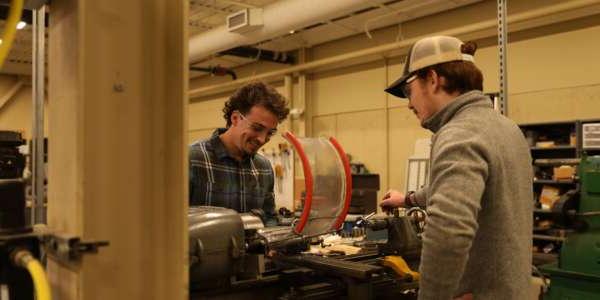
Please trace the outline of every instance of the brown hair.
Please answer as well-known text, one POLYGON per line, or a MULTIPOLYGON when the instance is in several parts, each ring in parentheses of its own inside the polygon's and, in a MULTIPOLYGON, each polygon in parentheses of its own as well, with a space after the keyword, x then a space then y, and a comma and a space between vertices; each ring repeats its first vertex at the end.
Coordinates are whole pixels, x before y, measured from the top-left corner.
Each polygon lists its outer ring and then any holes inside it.
MULTIPOLYGON (((445 77, 445 85, 441 87, 444 91, 450 94, 458 91, 460 95, 472 90, 483 90, 483 76, 481 71, 477 68, 473 62, 467 61, 453 61, 451 62, 441 63, 419 70, 415 72, 418 77, 424 80, 432 69, 434 71, 440 76, 445 77)), ((478 45, 474 42, 465 42, 461 47, 461 52, 464 54, 474 55, 478 45)))
POLYGON ((256 82, 252 82, 238 89, 229 99, 225 104, 223 109, 224 117, 227 123, 227 127, 231 127, 231 114, 236 110, 243 114, 248 113, 253 106, 262 106, 275 115, 280 123, 287 117, 289 110, 285 98, 274 89, 263 82, 257 81, 256 82))

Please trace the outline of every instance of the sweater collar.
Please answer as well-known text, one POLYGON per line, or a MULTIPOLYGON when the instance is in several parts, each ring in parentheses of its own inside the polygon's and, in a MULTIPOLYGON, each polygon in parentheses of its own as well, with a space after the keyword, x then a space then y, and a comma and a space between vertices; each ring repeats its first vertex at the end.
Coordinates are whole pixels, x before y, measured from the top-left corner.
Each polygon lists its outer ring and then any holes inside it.
POLYGON ((466 107, 475 106, 479 106, 493 108, 491 100, 482 92, 477 90, 473 90, 458 96, 444 107, 429 118, 423 123, 423 127, 435 133, 455 116, 456 113, 466 107))

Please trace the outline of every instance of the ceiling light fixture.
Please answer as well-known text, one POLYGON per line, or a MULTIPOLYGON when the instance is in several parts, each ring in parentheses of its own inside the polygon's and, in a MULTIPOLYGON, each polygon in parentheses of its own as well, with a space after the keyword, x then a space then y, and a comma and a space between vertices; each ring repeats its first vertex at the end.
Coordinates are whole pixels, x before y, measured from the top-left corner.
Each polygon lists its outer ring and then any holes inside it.
POLYGON ((20 30, 26 27, 27 23, 23 21, 19 21, 16 26, 16 29, 20 30))

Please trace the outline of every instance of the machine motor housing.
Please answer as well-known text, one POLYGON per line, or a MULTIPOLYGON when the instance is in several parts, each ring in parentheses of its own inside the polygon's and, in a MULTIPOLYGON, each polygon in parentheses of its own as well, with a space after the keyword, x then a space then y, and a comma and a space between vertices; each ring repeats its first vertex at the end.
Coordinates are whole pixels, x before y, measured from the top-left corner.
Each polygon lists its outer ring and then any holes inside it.
POLYGON ((204 206, 197 207, 190 207, 188 215, 189 223, 189 228, 190 284, 194 286, 200 285, 201 283, 212 282, 220 278, 226 280, 232 275, 242 272, 244 253, 245 255, 245 233, 242 219, 238 213, 234 210, 220 207, 204 206))

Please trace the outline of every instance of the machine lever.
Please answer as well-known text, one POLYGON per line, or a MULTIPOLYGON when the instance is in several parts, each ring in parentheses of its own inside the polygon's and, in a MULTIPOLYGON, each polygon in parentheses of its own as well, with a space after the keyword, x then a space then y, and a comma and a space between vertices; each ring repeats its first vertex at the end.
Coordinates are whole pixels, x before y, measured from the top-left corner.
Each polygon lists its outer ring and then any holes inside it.
POLYGON ((78 263, 84 254, 97 253, 100 247, 104 247, 109 245, 109 241, 83 241, 78 237, 73 237, 57 235, 51 235, 46 237, 45 246, 46 251, 52 256, 64 263, 78 263))
POLYGON ((375 214, 375 212, 373 212, 363 217, 359 217, 356 221, 355 223, 355 227, 362 227, 366 226, 370 218, 371 219, 375 214))

